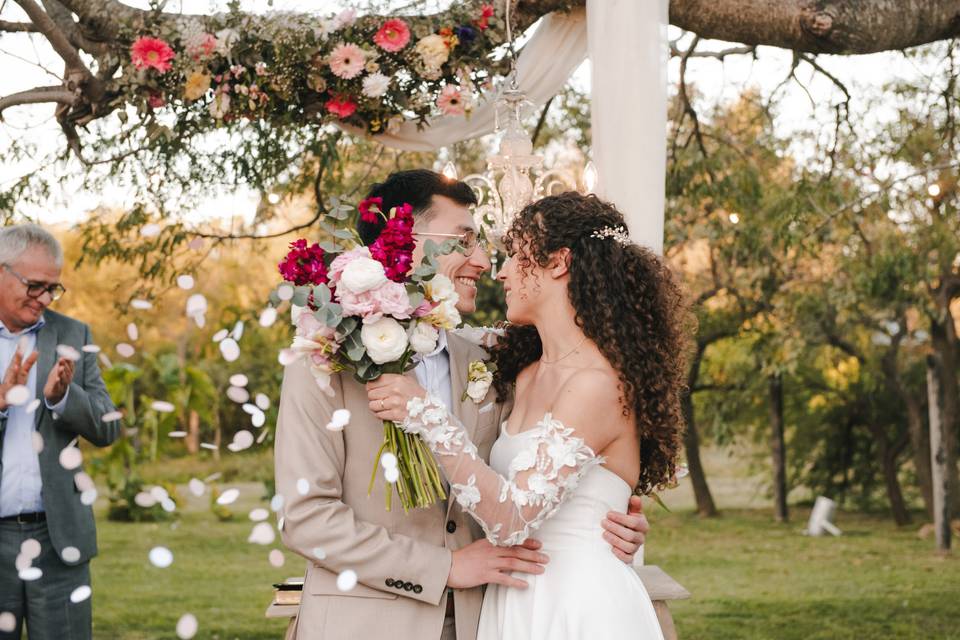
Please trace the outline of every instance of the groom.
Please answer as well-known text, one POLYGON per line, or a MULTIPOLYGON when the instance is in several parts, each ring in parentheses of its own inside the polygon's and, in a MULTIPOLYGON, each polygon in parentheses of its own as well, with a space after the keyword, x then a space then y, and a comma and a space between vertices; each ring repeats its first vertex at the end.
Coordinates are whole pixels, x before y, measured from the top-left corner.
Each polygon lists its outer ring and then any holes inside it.
MULTIPOLYGON (((541 574, 547 560, 534 539, 518 547, 492 547, 476 524, 453 500, 405 513, 400 509, 385 511, 383 482, 379 478, 368 498, 368 485, 382 439, 382 423, 369 411, 366 389, 348 374, 334 374, 330 383, 336 394, 331 398, 322 393, 302 360, 285 368, 275 446, 276 492, 285 497, 281 537, 288 548, 309 559, 295 637, 301 639, 367 638, 475 640, 484 584, 495 583, 522 588, 527 584, 513 573, 541 574), (351 423, 340 432, 325 429, 335 410, 344 408, 351 411, 351 423), (338 575, 349 569, 357 574, 357 586, 343 592, 338 586, 338 575)), ((476 202, 470 187, 427 170, 396 172, 371 190, 370 197, 382 197, 381 210, 386 211, 405 202, 413 206, 418 244, 414 264, 424 257, 420 248, 427 237, 439 242, 456 236, 464 250, 440 257, 438 271, 451 279, 459 296, 458 311, 468 313, 475 311, 477 280, 491 267, 485 251, 478 245, 476 228, 468 207, 476 202)), ((485 460, 510 407, 498 402, 492 390, 478 402, 465 395, 469 363, 486 359, 484 350, 454 333, 442 333, 436 350, 423 358, 414 371, 421 385, 444 400, 468 430, 485 460)), ((629 562, 641 543, 648 527, 637 498, 631 501, 631 513, 611 513, 603 524, 612 553, 629 562)), ((360 222, 357 230, 366 245, 380 233, 379 225, 360 222)))

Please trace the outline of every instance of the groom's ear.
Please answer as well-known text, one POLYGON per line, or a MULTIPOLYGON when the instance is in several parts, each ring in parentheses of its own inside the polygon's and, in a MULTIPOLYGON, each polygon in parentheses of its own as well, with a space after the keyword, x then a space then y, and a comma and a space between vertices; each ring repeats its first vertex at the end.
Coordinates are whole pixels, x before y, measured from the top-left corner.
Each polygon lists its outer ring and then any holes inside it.
POLYGON ((555 279, 560 278, 568 274, 571 262, 571 252, 569 248, 563 247, 552 254, 547 270, 551 277, 555 279))

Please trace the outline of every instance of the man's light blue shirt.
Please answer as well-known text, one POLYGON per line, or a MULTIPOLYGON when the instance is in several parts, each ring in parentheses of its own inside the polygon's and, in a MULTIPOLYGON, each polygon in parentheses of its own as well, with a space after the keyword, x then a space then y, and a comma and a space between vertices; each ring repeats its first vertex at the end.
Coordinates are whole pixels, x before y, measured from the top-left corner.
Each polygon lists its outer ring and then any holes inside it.
MULTIPOLYGON (((38 365, 34 364, 30 371, 27 384, 31 394, 27 402, 21 405, 8 407, 6 412, 0 412, 7 417, 6 426, 3 436, 2 471, 0 478, 0 517, 44 511, 42 496, 42 483, 38 453, 34 447, 33 436, 36 422, 34 413, 27 413, 27 408, 36 396, 37 386, 38 365)), ((11 333, 0 321, 0 377, 6 372, 19 345, 23 345, 22 354, 24 358, 35 350, 38 333, 46 321, 42 317, 37 323, 19 333, 11 333)), ((44 401, 48 409, 56 413, 62 413, 67 401, 67 393, 54 407, 44 401)))

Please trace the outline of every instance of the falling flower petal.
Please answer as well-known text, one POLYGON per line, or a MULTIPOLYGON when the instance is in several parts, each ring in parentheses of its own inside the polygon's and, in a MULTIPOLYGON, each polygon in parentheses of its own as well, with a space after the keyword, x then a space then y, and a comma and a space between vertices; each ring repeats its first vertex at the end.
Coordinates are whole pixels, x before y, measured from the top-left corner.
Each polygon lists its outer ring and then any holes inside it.
POLYGON ((250 511, 249 516, 250 520, 256 522, 260 522, 266 520, 269 516, 269 510, 262 508, 256 508, 250 511))
POLYGON ((33 538, 29 538, 22 542, 20 548, 20 554, 24 556, 31 561, 39 556, 41 551, 41 547, 40 542, 33 538))
POLYGON ((199 445, 203 448, 210 450, 216 450, 218 449, 217 445, 216 445, 212 443, 202 443, 199 445))
POLYGON ((31 393, 29 388, 24 385, 15 385, 8 390, 5 396, 6 404, 14 406, 19 406, 25 404, 30 399, 31 393))
POLYGON ((342 431, 349 422, 351 415, 349 410, 345 409, 336 409, 331 417, 331 421, 326 425, 326 429, 333 431, 342 431))
POLYGON ((72 446, 68 446, 61 450, 59 457, 59 462, 64 469, 71 470, 78 468, 82 463, 82 454, 79 448, 72 446))
POLYGON ((150 563, 159 568, 167 568, 173 563, 173 555, 171 551, 165 547, 158 546, 150 549, 148 556, 150 563))
POLYGON ((239 496, 239 489, 232 488, 224 491, 216 500, 217 504, 226 506, 235 502, 239 496))
POLYGON ((155 237, 159 235, 162 229, 158 224, 151 223, 151 224, 144 225, 141 229, 141 235, 144 237, 155 237))
POLYGON ((152 308, 152 304, 150 301, 142 299, 135 299, 131 301, 131 306, 136 309, 141 310, 147 310, 152 308))
POLYGON ((276 494, 271 498, 270 507, 272 511, 277 512, 282 508, 284 503, 284 499, 282 495, 276 494))
POLYGON ((190 640, 195 636, 198 630, 198 622, 196 618, 193 614, 187 613, 180 617, 176 626, 176 635, 182 640, 190 640))
POLYGON ((143 508, 150 508, 157 504, 157 499, 150 493, 141 491, 134 496, 134 502, 139 506, 143 508))
POLYGON ((397 467, 398 463, 398 459, 394 454, 390 452, 386 452, 381 456, 380 461, 381 466, 386 470, 392 468, 397 467))
POLYGON ((238 404, 246 403, 249 399, 249 393, 245 388, 237 386, 232 386, 227 389, 226 394, 229 399, 238 404))
POLYGON ((242 337, 244 330, 245 325, 242 320, 238 320, 235 325, 231 333, 231 335, 235 340, 239 341, 242 337))
POLYGON ((246 387, 249 381, 246 375, 242 374, 233 374, 229 379, 230 385, 237 387, 246 387))
POLYGON ((273 307, 266 307, 261 313, 259 319, 259 324, 263 327, 268 327, 272 326, 275 322, 277 318, 277 310, 273 307))
POLYGON ((262 545, 268 545, 273 543, 276 537, 276 534, 272 526, 266 522, 258 522, 253 528, 249 536, 247 542, 262 545))
POLYGON ((71 546, 63 548, 60 555, 61 555, 62 560, 68 563, 75 563, 79 561, 81 557, 81 554, 78 548, 71 546))
POLYGON ((325 550, 319 547, 315 547, 312 551, 313 555, 317 558, 323 561, 326 557, 326 553, 325 550))
POLYGON ((301 495, 306 495, 309 491, 310 486, 309 481, 305 478, 301 478, 297 480, 296 486, 297 492, 301 495))
POLYGON ((73 590, 70 595, 70 601, 73 603, 79 603, 88 599, 91 595, 92 591, 90 585, 82 585, 73 590))
POLYGON ((172 403, 165 401, 159 400, 155 400, 150 405, 153 410, 163 413, 171 413, 175 411, 175 407, 172 403))
POLYGON ((202 497, 204 494, 206 489, 206 485, 200 480, 196 478, 191 478, 188 484, 188 489, 194 496, 198 497, 202 497))
POLYGON ((112 411, 101 416, 101 420, 104 422, 110 422, 122 419, 124 415, 119 411, 112 411))
POLYGON ((384 476, 387 482, 394 483, 399 479, 399 471, 397 467, 392 467, 384 470, 384 476))
POLYGON ((266 395, 262 393, 258 393, 255 399, 255 403, 261 410, 265 411, 269 408, 271 403, 270 398, 266 395))
POLYGON ((42 435, 37 431, 32 432, 32 444, 34 451, 38 454, 42 452, 44 445, 44 441, 42 435))
POLYGON ((211 339, 215 342, 220 342, 229 335, 229 331, 226 329, 222 329, 215 333, 211 339))
POLYGON ((186 431, 172 431, 167 434, 169 438, 184 438, 188 435, 186 431))
POLYGON ((177 283, 178 287, 184 290, 190 290, 194 288, 195 282, 193 276, 188 274, 184 274, 177 277, 177 283))
POLYGON ((282 552, 278 549, 274 549, 269 552, 268 558, 271 565, 277 568, 279 568, 283 566, 285 562, 285 558, 282 552))
MULTIPOLYGON (((29 402, 25 408, 25 413, 28 415, 32 415, 39 407, 41 403, 39 398, 35 398, 29 402)), ((39 435, 38 431, 33 433, 39 435)))
POLYGON ((228 445, 228 449, 234 452, 242 451, 252 446, 254 439, 253 434, 247 430, 240 430, 235 434, 232 442, 228 445))
POLYGON ((27 581, 33 581, 38 579, 42 577, 43 573, 41 569, 37 567, 27 567, 27 568, 20 570, 18 574, 20 580, 27 581))
POLYGON ((337 588, 342 592, 347 592, 352 590, 356 586, 358 578, 356 572, 348 569, 339 574, 336 581, 337 588))
POLYGON ((266 415, 258 410, 258 412, 252 415, 251 422, 252 426, 256 428, 260 428, 264 426, 266 419, 266 415))
POLYGON ((81 347, 81 351, 88 353, 99 353, 101 350, 101 346, 94 344, 88 344, 81 347))
POLYGON ((280 300, 285 301, 291 300, 294 294, 294 290, 292 286, 286 284, 282 284, 277 289, 277 295, 280 300))
POLYGON ((136 324, 131 322, 127 326, 126 330, 129 339, 133 342, 137 341, 139 338, 139 330, 136 324))
POLYGON ((235 339, 229 337, 222 340, 219 344, 220 350, 223 357, 227 362, 232 362, 238 359, 240 354, 240 349, 235 339))
POLYGON ((203 294, 198 293, 190 296, 186 303, 186 315, 193 316, 202 315, 206 313, 208 306, 206 298, 203 294))
POLYGON ((80 498, 81 503, 87 506, 90 506, 94 504, 98 496, 98 491, 94 487, 93 489, 89 489, 82 492, 80 498))
POLYGON ((12 633, 16 629, 17 619, 13 613, 6 611, 0 613, 0 632, 12 633))
POLYGON ((77 349, 69 345, 61 344, 56 346, 56 352, 58 356, 75 362, 81 360, 81 354, 77 349))
POLYGON ((118 343, 116 346, 116 350, 119 355, 124 358, 128 358, 132 357, 135 353, 135 348, 131 345, 127 343, 118 343))

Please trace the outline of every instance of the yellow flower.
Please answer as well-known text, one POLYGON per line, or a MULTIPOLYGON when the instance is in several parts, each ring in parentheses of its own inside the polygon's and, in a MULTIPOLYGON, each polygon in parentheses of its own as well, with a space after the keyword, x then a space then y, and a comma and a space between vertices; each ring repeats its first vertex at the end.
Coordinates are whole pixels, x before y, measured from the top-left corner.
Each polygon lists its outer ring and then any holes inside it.
POLYGON ((188 75, 184 89, 184 97, 188 100, 193 101, 202 97, 210 89, 211 83, 211 76, 204 71, 193 71, 188 75))

